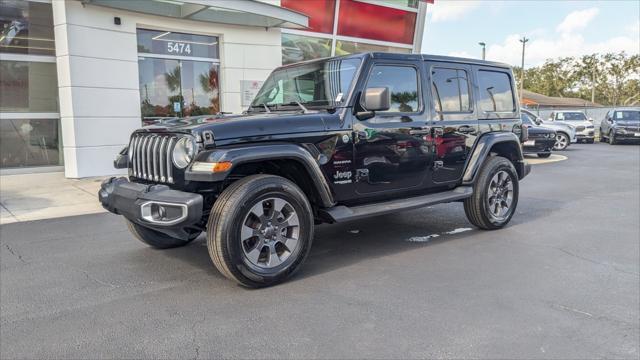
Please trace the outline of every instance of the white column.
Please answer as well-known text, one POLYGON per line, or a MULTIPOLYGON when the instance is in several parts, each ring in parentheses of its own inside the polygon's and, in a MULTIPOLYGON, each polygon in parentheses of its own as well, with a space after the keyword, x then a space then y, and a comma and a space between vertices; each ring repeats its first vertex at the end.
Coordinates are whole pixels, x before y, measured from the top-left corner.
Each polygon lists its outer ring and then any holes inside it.
POLYGON ((98 7, 84 6, 78 1, 52 1, 55 36, 61 122, 65 168, 65 175, 70 178, 75 178, 124 173, 113 168, 113 160, 118 152, 126 145, 131 132, 141 126, 138 83, 137 44, 134 22, 115 25, 112 12, 98 7))

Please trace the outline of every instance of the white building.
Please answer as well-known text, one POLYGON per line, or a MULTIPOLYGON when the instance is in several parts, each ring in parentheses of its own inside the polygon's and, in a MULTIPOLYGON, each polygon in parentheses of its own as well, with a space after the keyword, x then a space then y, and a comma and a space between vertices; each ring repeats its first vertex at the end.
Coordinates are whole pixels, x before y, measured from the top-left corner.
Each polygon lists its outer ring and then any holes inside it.
POLYGON ((8 173, 64 170, 67 177, 75 178, 117 173, 112 164, 115 154, 125 146, 133 130, 158 118, 223 112, 242 112, 257 88, 273 69, 285 62, 352 52, 373 50, 380 51, 419 52, 426 4, 417 0, 277 0, 271 1, 241 0, 153 0, 139 1, 117 0, 82 0, 48 1, 3 0, 0 8, 0 172, 8 173), (393 31, 375 32, 363 25, 370 21, 396 21, 393 31))

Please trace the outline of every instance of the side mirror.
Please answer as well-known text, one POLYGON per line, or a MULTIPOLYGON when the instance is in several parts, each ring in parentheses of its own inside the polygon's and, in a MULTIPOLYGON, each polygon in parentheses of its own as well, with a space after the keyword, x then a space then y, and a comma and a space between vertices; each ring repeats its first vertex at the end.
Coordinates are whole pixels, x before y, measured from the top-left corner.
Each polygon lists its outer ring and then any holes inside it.
POLYGON ((610 118, 608 118, 607 121, 609 124, 613 124, 613 120, 610 118))
POLYGON ((388 87, 381 87, 379 88, 368 88, 365 90, 364 97, 362 104, 365 110, 370 112, 379 111, 384 111, 389 110, 390 106, 390 93, 388 87))
POLYGON ((593 122, 594 121, 593 118, 588 118, 588 119, 589 122, 593 122))

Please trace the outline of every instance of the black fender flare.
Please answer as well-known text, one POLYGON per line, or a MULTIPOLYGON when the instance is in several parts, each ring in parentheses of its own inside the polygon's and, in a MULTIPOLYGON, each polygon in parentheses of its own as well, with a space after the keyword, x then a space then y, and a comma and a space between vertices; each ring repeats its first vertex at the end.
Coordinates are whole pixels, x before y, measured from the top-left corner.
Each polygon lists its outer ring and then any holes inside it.
POLYGON ((322 207, 332 207, 335 203, 331 189, 320 167, 318 160, 308 150, 301 146, 294 144, 266 144, 231 148, 220 148, 200 152, 196 157, 195 162, 231 162, 232 166, 229 170, 222 172, 207 172, 193 171, 190 165, 185 174, 185 179, 192 181, 217 182, 225 180, 230 173, 239 165, 251 162, 255 162, 263 160, 279 160, 286 159, 296 161, 305 167, 319 195, 322 207))
POLYGON ((493 132, 482 135, 477 141, 472 150, 470 157, 463 176, 463 184, 473 184, 481 166, 490 153, 494 145, 502 143, 514 143, 517 150, 515 155, 512 160, 520 179, 524 178, 530 171, 530 165, 524 159, 522 148, 520 144, 520 140, 516 134, 509 132, 493 132))

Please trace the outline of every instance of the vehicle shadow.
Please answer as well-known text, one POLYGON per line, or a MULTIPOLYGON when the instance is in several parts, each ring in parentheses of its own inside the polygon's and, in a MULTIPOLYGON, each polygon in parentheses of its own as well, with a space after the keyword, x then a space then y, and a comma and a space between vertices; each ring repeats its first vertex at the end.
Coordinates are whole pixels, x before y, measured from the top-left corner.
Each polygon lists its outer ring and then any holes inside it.
MULTIPOLYGON (((477 229, 467 221, 461 203, 454 203, 380 216, 338 224, 329 224, 316 226, 312 248, 303 268, 289 281, 298 281, 359 263, 364 260, 368 260, 453 241, 464 241, 484 231, 477 229)), ((218 278, 222 278, 211 262, 206 246, 206 237, 202 235, 188 246, 167 251, 162 251, 163 255, 178 259, 193 266, 206 269, 207 273, 218 278)), ((520 207, 509 226, 515 226, 533 221, 541 217, 550 216, 561 204, 550 204, 545 200, 546 208, 539 212, 540 205, 536 199, 527 199, 528 205, 520 207)))

